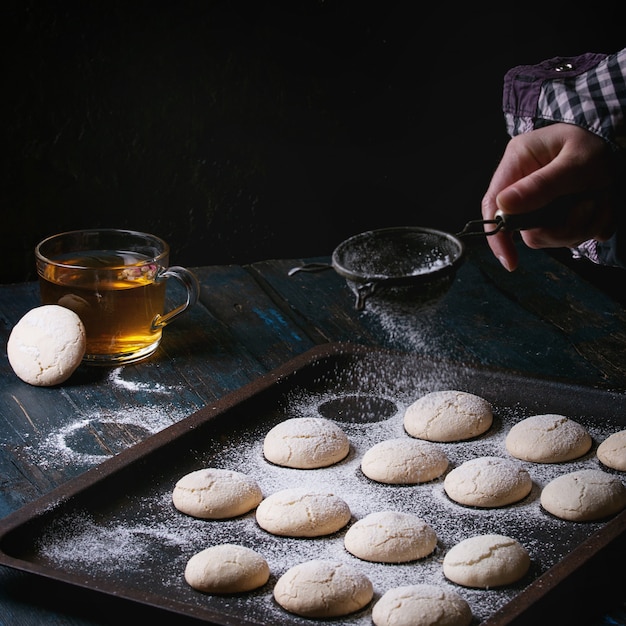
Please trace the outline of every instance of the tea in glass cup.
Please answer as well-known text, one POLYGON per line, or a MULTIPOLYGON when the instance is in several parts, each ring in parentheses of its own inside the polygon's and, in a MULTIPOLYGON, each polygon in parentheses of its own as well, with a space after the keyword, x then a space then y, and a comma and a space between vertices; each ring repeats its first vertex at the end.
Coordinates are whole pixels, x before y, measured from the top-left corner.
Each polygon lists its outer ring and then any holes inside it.
POLYGON ((153 235, 129 230, 109 229, 93 229, 61 233, 45 239, 36 246, 35 254, 42 304, 57 304, 77 312, 85 327, 88 342, 83 362, 110 365, 134 362, 146 358, 156 350, 161 340, 163 328, 196 302, 199 296, 198 280, 193 273, 180 266, 169 266, 169 246, 165 241, 153 235), (176 278, 185 287, 186 301, 169 312, 165 312, 166 283, 169 278, 176 278))

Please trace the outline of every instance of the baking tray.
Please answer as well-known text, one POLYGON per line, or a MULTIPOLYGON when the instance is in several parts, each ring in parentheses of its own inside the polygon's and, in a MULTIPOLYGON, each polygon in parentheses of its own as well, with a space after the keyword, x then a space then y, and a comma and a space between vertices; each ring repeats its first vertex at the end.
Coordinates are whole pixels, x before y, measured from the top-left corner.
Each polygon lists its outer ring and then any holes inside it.
MULTIPOLYGON (((310 351, 92 469, 0 521, 0 564, 222 626, 319 624, 325 621, 304 619, 286 612, 273 601, 272 590, 277 578, 291 566, 311 558, 340 558, 367 573, 375 587, 374 603, 390 586, 425 582, 452 587, 471 604, 475 625, 496 626, 544 623, 549 611, 556 610, 563 624, 572 595, 613 569, 610 560, 623 555, 626 543, 626 511, 600 522, 576 523, 555 519, 539 507, 540 488, 556 475, 585 467, 601 467, 595 453, 600 440, 626 426, 626 395, 513 373, 344 344, 326 344, 310 351), (371 445, 386 438, 406 436, 401 421, 406 406, 425 393, 446 387, 468 391, 488 399, 494 407, 494 424, 488 432, 473 441, 441 444, 450 460, 450 469, 469 458, 486 455, 507 456, 503 438, 512 424, 534 413, 560 413, 586 425, 594 441, 592 451, 577 461, 552 465, 524 463, 535 483, 530 495, 520 503, 500 509, 477 509, 452 503, 443 492, 443 477, 426 484, 410 486, 382 485, 369 480, 360 472, 360 458, 371 445), (415 512, 436 530, 439 542, 432 556, 407 564, 377 564, 361 561, 343 549, 344 530, 327 537, 304 539, 276 537, 259 529, 253 512, 232 520, 196 520, 175 510, 170 499, 175 481, 192 470, 210 466, 234 469, 254 475, 266 496, 279 489, 298 485, 331 489, 349 503, 354 521, 375 510, 392 509, 415 512), (443 577, 440 564, 446 551, 461 539, 484 532, 496 532, 515 537, 527 547, 533 560, 530 571, 520 583, 500 589, 474 590, 456 586, 443 577), (329 469, 299 470, 274 466, 262 458, 262 438, 271 427, 285 418, 320 414, 339 423, 351 439, 351 451, 345 460, 329 469), (199 593, 184 583, 183 572, 187 559, 202 548, 222 542, 240 543, 255 548, 267 558, 272 574, 267 584, 255 592, 222 596, 199 593)), ((327 622, 336 625, 371 626, 371 604, 360 612, 327 622)))

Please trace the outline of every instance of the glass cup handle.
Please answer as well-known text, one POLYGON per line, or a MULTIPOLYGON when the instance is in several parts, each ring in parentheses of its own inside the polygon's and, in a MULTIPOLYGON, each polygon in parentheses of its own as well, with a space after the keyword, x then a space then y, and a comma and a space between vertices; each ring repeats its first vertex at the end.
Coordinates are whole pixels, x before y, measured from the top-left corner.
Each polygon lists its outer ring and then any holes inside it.
POLYGON ((189 270, 180 266, 171 266, 160 274, 157 280, 161 280, 170 278, 174 278, 180 282, 185 287, 186 293, 186 302, 180 305, 167 313, 155 316, 151 326, 153 330, 161 329, 167 325, 189 308, 197 303, 199 298, 200 288, 197 277, 189 270))

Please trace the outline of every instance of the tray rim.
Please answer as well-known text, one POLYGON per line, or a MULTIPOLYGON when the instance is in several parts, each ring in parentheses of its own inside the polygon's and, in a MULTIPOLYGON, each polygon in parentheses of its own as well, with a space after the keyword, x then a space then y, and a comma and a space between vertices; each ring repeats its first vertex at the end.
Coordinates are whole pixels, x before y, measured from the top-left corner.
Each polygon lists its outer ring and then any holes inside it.
MULTIPOLYGON (((378 347, 372 347, 350 342, 330 342, 315 346, 240 387, 192 412, 186 417, 79 474, 0 519, 0 565, 111 596, 121 597, 132 602, 206 621, 206 617, 187 612, 181 613, 180 602, 167 603, 162 595, 143 592, 141 599, 131 594, 121 594, 93 580, 11 556, 3 547, 7 536, 21 527, 78 496, 95 484, 124 470, 130 465, 138 463, 172 441, 214 419, 245 401, 298 374, 302 369, 313 365, 317 361, 340 356, 363 358, 376 354, 385 355, 390 358, 423 358, 461 370, 477 371, 492 376, 537 382, 538 378, 525 372, 473 363, 465 363, 378 347)), ((615 541, 626 538, 626 509, 610 519, 572 551, 553 565, 488 618, 481 622, 479 626, 507 626, 523 616, 532 604, 543 599, 615 541)), ((561 378, 541 376, 540 380, 548 384, 553 383, 570 390, 611 396, 626 403, 626 392, 584 385, 561 378)), ((238 625, 262 625, 243 616, 234 623, 238 625)), ((221 613, 215 612, 215 618, 224 618, 221 613)))

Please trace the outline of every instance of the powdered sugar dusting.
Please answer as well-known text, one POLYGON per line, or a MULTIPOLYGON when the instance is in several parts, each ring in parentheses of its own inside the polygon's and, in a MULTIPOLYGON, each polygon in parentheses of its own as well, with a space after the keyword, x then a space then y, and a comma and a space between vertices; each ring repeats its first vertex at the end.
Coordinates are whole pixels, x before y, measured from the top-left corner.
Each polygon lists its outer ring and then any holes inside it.
MULTIPOLYGON (((231 424, 209 440, 197 440, 187 459, 168 458, 169 465, 144 478, 137 489, 118 495, 121 501, 104 512, 79 510, 57 515, 38 543, 39 558, 56 568, 93 577, 103 586, 131 593, 145 589, 168 598, 168 606, 185 613, 202 616, 207 607, 232 621, 254 614, 257 622, 274 626, 305 625, 311 622, 287 613, 274 602, 272 590, 276 580, 290 567, 311 559, 337 559, 355 566, 372 580, 376 600, 390 588, 406 584, 429 583, 453 589, 469 602, 476 622, 485 620, 595 531, 602 528, 602 522, 578 524, 554 518, 540 508, 539 497, 542 487, 559 474, 585 468, 598 468, 595 448, 579 459, 563 464, 541 464, 519 461, 534 481, 530 494, 518 503, 497 509, 464 507, 450 500, 443 489, 445 474, 429 483, 413 485, 387 485, 367 479, 359 469, 363 454, 379 441, 408 436, 403 427, 404 410, 422 394, 454 383, 454 377, 446 372, 418 371, 402 364, 389 377, 372 370, 371 364, 348 370, 331 369, 320 375, 318 388, 288 390, 278 404, 248 417, 243 424, 231 424), (183 515, 172 506, 170 491, 184 472, 206 466, 242 471, 256 479, 265 497, 280 490, 294 487, 334 493, 348 504, 353 518, 346 528, 326 537, 294 538, 274 536, 258 527, 254 512, 229 520, 199 520, 183 515), (485 533, 505 534, 519 540, 532 556, 531 572, 520 583, 501 589, 475 590, 460 587, 444 579, 441 559, 452 546, 467 537, 485 533), (292 417, 320 417, 320 407, 340 406, 335 419, 350 439, 349 456, 333 466, 316 469, 295 469, 270 464, 263 456, 263 437, 276 423, 292 417), (410 513, 420 517, 437 533, 437 546, 431 555, 409 563, 391 564, 364 562, 347 552, 342 541, 350 525, 370 513, 387 510, 410 513), (192 590, 182 579, 187 560, 199 550, 221 543, 237 543, 257 550, 267 559, 271 572, 270 581, 259 590, 236 596, 208 596, 192 590), (367 408, 387 407, 385 415, 378 419, 367 408), (350 414, 350 406, 357 406, 361 416, 350 414)), ((435 444, 448 456, 451 469, 481 455, 510 458, 503 443, 510 426, 531 414, 521 402, 494 404, 494 422, 488 432, 471 441, 435 444)), ((371 605, 352 615, 331 621, 333 625, 371 626, 371 605)), ((585 424, 596 444, 617 429, 606 421, 591 419, 585 424)))
POLYGON ((24 448, 25 453, 29 454, 41 468, 47 469, 71 465, 91 467, 101 463, 128 446, 138 442, 184 418, 196 407, 183 405, 180 397, 168 402, 167 398, 173 398, 179 387, 164 385, 157 383, 136 381, 124 376, 125 368, 113 368, 108 375, 105 383, 128 392, 125 396, 125 402, 111 410, 104 407, 82 412, 78 409, 75 417, 51 432, 35 445, 24 448), (119 447, 115 449, 108 448, 103 437, 98 437, 101 430, 114 429, 119 433, 119 437, 107 438, 107 441, 119 440, 119 447))
POLYGON ((164 385, 152 382, 146 383, 128 380, 123 377, 124 368, 119 367, 111 370, 108 379, 114 385, 130 391, 145 391, 156 394, 166 394, 181 388, 178 386, 164 385))

